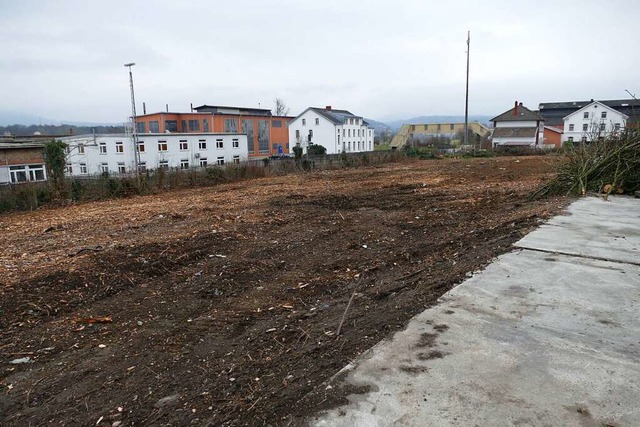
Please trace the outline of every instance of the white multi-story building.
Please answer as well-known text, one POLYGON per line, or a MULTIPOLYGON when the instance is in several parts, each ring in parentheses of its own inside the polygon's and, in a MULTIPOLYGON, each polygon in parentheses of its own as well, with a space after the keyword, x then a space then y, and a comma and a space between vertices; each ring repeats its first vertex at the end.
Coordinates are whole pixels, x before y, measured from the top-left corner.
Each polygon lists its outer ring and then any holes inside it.
POLYGON ((292 147, 296 145, 302 147, 305 154, 309 144, 321 145, 325 147, 328 154, 374 151, 374 131, 361 116, 357 116, 345 110, 334 110, 328 105, 325 109, 309 107, 289 123, 289 140, 292 147))
MULTIPOLYGON (((163 134, 144 134, 138 136, 139 158, 139 166, 141 171, 160 168, 177 168, 184 169, 214 165, 222 165, 246 161, 248 157, 247 136, 243 134, 195 133, 167 133, 163 134)), ((130 134, 88 134, 59 138, 67 145, 67 174, 73 176, 93 175, 102 173, 121 174, 135 171, 135 157, 133 140, 130 134)))
POLYGON ((564 117, 564 131, 562 137, 562 142, 584 142, 618 133, 625 127, 628 116, 598 101, 594 101, 580 109, 564 117))

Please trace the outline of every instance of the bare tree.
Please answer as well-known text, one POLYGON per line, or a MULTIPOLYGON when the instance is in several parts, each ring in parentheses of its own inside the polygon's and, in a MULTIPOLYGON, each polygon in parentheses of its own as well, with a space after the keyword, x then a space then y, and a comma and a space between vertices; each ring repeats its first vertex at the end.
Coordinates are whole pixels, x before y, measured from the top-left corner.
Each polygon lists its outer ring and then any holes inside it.
POLYGON ((278 116, 286 116, 289 114, 290 110, 285 103, 283 99, 279 98, 275 98, 275 115, 278 116))

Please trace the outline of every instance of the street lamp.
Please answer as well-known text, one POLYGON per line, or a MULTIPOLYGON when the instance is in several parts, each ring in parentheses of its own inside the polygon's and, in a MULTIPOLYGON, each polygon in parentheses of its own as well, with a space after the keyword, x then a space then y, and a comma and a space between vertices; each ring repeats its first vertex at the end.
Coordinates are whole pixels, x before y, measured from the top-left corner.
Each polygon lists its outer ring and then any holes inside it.
POLYGON ((130 87, 131 97, 132 119, 132 136, 134 151, 134 164, 136 173, 139 177, 139 168, 140 160, 139 156, 137 132, 135 99, 133 79, 131 67, 135 65, 135 63, 128 63, 123 65, 129 69, 130 87))

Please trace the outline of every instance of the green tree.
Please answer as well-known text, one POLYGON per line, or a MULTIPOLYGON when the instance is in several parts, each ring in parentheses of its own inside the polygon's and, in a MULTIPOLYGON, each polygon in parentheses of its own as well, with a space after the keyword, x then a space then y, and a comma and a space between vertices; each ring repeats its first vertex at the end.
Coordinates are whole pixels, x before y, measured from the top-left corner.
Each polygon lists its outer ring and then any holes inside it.
POLYGON ((44 154, 48 176, 54 191, 54 197, 61 197, 64 192, 65 169, 66 163, 65 149, 68 145, 58 140, 51 140, 44 145, 44 154))
POLYGON ((310 155, 325 155, 326 153, 326 147, 323 146, 318 144, 309 144, 308 148, 307 149, 307 153, 310 155))

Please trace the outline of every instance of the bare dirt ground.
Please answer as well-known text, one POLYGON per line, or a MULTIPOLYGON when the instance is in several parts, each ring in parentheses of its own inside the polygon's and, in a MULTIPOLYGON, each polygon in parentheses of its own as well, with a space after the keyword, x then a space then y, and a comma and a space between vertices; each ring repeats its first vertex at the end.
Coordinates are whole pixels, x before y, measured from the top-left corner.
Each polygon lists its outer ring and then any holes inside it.
POLYGON ((512 243, 569 202, 563 198, 529 202, 526 195, 553 174, 543 157, 424 161, 260 179, 212 187, 0 216, 0 425, 14 425, 297 425, 315 411, 340 402, 344 395, 320 386, 353 358, 403 326, 413 316, 435 303, 438 297, 499 254, 509 250, 512 243))

